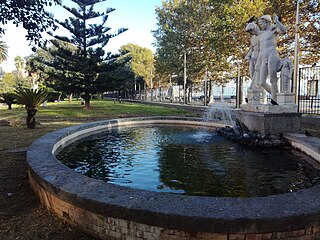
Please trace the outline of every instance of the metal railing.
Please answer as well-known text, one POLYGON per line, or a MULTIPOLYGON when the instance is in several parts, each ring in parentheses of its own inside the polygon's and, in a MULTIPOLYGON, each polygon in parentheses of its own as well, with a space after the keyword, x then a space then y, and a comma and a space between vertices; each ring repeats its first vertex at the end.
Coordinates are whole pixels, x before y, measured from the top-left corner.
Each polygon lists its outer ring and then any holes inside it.
POLYGON ((299 69, 299 75, 298 98, 298 112, 305 114, 313 114, 320 115, 320 94, 319 90, 320 70, 320 66, 316 66, 314 65, 311 67, 304 67, 299 69))

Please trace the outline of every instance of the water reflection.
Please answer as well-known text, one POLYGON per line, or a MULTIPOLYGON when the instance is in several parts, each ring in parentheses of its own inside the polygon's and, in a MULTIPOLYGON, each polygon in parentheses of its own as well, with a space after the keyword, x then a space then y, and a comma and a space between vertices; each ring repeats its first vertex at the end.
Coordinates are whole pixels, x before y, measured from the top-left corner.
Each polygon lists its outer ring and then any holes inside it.
POLYGON ((129 187, 161 192, 167 192, 191 195, 241 197, 264 196, 294 191, 312 186, 319 183, 319 171, 305 161, 308 157, 289 149, 261 151, 243 147, 222 138, 209 129, 205 130, 190 127, 164 126, 145 126, 141 128, 125 128, 118 130, 114 130, 82 140, 64 150, 58 157, 67 166, 90 177, 129 187))

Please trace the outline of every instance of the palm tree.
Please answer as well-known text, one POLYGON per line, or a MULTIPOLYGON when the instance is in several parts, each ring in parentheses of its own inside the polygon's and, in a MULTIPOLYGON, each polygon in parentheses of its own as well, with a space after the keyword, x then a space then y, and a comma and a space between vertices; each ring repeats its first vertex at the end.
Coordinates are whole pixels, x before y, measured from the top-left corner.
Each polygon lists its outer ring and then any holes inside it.
POLYGON ((37 107, 45 101, 47 97, 47 92, 41 89, 34 90, 32 89, 17 89, 15 93, 16 98, 18 103, 24 105, 27 111, 26 123, 28 128, 33 129, 34 129, 36 124, 35 117, 37 111, 37 107))
POLYGON ((5 42, 0 40, 0 63, 8 59, 8 47, 5 43, 5 42))
POLYGON ((16 56, 14 59, 15 65, 18 72, 18 75, 22 75, 23 69, 24 71, 24 66, 25 62, 23 58, 20 56, 16 56))

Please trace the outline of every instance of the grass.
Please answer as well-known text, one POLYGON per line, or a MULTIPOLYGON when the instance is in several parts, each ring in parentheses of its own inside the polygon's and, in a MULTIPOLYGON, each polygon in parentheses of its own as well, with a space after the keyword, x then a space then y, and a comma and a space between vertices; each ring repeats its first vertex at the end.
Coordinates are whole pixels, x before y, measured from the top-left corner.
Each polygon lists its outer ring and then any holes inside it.
MULTIPOLYGON (((80 101, 75 101, 69 102, 65 101, 57 103, 48 103, 46 107, 40 106, 36 118, 40 120, 50 118, 76 118, 81 120, 81 118, 85 119, 92 118, 127 117, 140 116, 169 115, 183 115, 188 113, 187 111, 183 110, 172 109, 164 107, 144 105, 140 104, 130 103, 113 103, 113 101, 101 100, 100 101, 96 100, 97 101, 92 101, 90 110, 86 110, 80 105, 80 101)), ((0 119, 20 118, 25 116, 25 111, 22 106, 14 105, 12 111, 6 111, 3 105, 0 109, 0 119)))
POLYGON ((10 122, 12 126, 0 126, 1 137, 0 140, 0 151, 11 148, 27 147, 37 138, 49 132, 65 127, 76 124, 101 120, 108 119, 128 117, 151 116, 167 116, 171 115, 180 116, 194 116, 193 114, 185 110, 173 109, 164 107, 147 105, 132 103, 114 103, 113 101, 101 100, 93 100, 91 103, 91 109, 87 110, 82 107, 79 101, 73 101, 71 102, 65 101, 57 103, 48 103, 46 107, 40 106, 37 114, 36 115, 36 120, 41 124, 35 129, 27 129, 25 123, 26 111, 23 106, 14 105, 12 110, 8 110, 4 105, 0 106, 0 120, 5 120, 10 122))

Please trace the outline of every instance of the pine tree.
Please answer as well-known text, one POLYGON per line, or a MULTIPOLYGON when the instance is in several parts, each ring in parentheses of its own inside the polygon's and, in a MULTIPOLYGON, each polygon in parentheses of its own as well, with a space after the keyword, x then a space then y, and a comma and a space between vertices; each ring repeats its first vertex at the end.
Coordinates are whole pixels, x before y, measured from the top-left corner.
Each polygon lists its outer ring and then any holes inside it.
POLYGON ((105 81, 100 76, 109 71, 116 57, 109 53, 105 54, 104 48, 107 44, 109 39, 127 30, 123 28, 118 30, 116 34, 109 34, 110 28, 104 26, 108 18, 108 14, 114 11, 114 8, 108 8, 102 13, 94 11, 94 4, 104 2, 104 0, 72 0, 78 5, 78 9, 66 6, 62 6, 74 16, 62 21, 56 21, 71 33, 71 37, 60 36, 56 36, 52 33, 49 33, 55 38, 51 41, 53 46, 46 49, 52 57, 46 59, 45 64, 51 69, 48 73, 50 77, 52 87, 58 91, 63 91, 67 93, 76 93, 81 95, 85 101, 85 107, 89 110, 91 96, 96 93, 101 92, 102 81, 105 81), (102 18, 101 24, 91 24, 87 23, 94 18, 102 18))

